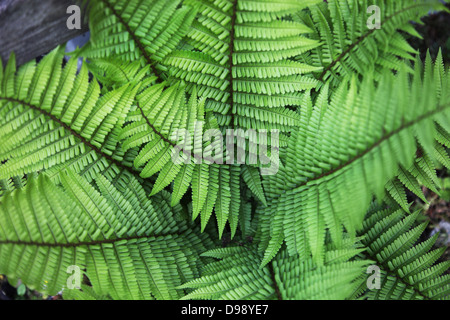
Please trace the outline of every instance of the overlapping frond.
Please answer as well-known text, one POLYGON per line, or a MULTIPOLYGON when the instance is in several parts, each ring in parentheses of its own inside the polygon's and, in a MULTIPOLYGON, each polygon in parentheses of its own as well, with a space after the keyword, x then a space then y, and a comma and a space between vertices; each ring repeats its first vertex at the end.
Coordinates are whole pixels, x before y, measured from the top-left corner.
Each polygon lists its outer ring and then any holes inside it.
POLYGON ((294 16, 294 21, 302 22, 312 30, 308 37, 319 41, 322 45, 304 54, 298 56, 298 60, 324 69, 317 73, 317 78, 322 81, 326 81, 333 86, 337 86, 342 80, 350 77, 354 74, 364 75, 368 71, 374 71, 374 77, 380 79, 384 69, 391 69, 398 70, 402 59, 413 59, 414 50, 398 30, 420 37, 410 22, 417 21, 431 10, 445 9, 438 0, 434 1, 422 0, 417 1, 403 0, 333 0, 320 3, 310 7, 308 12, 300 12, 294 16))
MULTIPOLYGON (((434 141, 431 139, 427 142, 420 143, 416 152, 416 158, 412 166, 406 168, 401 166, 396 177, 386 185, 387 195, 386 201, 392 200, 400 205, 404 210, 409 211, 406 196, 406 188, 426 202, 428 202, 424 196, 421 186, 425 186, 437 194, 440 194, 440 182, 436 170, 440 165, 450 170, 450 158, 448 149, 450 146, 450 137, 446 129, 436 122, 436 129, 434 132, 434 141), (425 145, 425 143, 430 143, 430 145, 425 145)), ((425 77, 424 82, 435 81, 441 84, 441 79, 445 78, 445 70, 442 61, 442 53, 440 50, 436 60, 436 64, 433 68, 429 54, 427 54, 424 70, 425 77)), ((438 86, 438 96, 441 90, 447 90, 438 86)))
MULTIPOLYGON (((266 253, 264 263, 269 262, 285 239, 290 254, 312 253, 317 262, 323 257, 323 245, 327 229, 334 241, 338 243, 342 237, 343 227, 352 235, 360 226, 373 195, 382 200, 386 183, 395 178, 400 166, 408 168, 412 165, 418 148, 426 148, 428 156, 433 156, 435 137, 440 129, 450 133, 448 118, 450 107, 448 72, 441 70, 442 62, 438 61, 433 68, 426 67, 423 75, 421 63, 417 60, 415 74, 410 78, 404 70, 395 76, 388 72, 376 87, 369 77, 359 86, 356 81, 344 83, 334 93, 329 104, 326 98, 328 93, 324 89, 314 109, 304 110, 300 128, 292 134, 286 157, 286 163, 278 175, 265 179, 266 196, 271 197, 268 209, 263 212, 267 219, 262 233, 263 247, 266 253)), ((430 60, 425 65, 432 66, 430 60)))
MULTIPOLYGON (((118 146, 118 133, 132 104, 139 85, 126 84, 101 96, 99 83, 95 80, 89 81, 87 68, 84 63, 77 74, 77 59, 72 59, 62 68, 63 48, 58 48, 47 55, 37 64, 33 61, 21 67, 16 71, 14 54, 9 61, 4 73, 0 73, 0 138, 2 142, 0 146, 0 180, 13 178, 17 181, 24 176, 37 171, 52 170, 49 175, 57 176, 61 167, 69 167, 91 179, 97 173, 111 167, 117 172, 131 167, 124 152, 118 146)), ((7 187, 9 182, 2 183, 7 187)))
POLYGON ((163 62, 167 67, 169 76, 186 81, 189 92, 196 86, 199 95, 207 98, 206 108, 214 111, 220 126, 229 125, 235 127, 254 128, 273 127, 286 132, 298 123, 298 115, 285 107, 300 105, 302 91, 316 87, 318 83, 309 73, 320 69, 293 60, 292 58, 318 46, 318 41, 310 40, 302 35, 313 31, 301 23, 292 21, 290 15, 319 0, 299 1, 270 1, 223 0, 219 1, 205 0, 185 1, 198 10, 198 15, 184 38, 184 47, 167 55, 163 62))
POLYGON ((366 285, 368 276, 373 276, 369 273, 362 277, 361 287, 366 289, 361 290, 358 295, 365 299, 378 300, 448 299, 450 299, 450 274, 442 275, 450 266, 450 261, 438 262, 447 247, 434 248, 438 234, 422 242, 417 242, 424 230, 427 223, 418 224, 417 220, 419 212, 407 216, 403 210, 384 209, 386 210, 374 210, 367 215, 362 229, 359 233, 363 237, 362 242, 367 249, 364 253, 364 258, 373 260, 375 265, 379 268, 380 272, 374 275, 379 279, 371 279, 372 288, 368 290, 366 285))
POLYGON ((102 90, 106 92, 123 86, 129 84, 135 84, 140 83, 142 88, 146 88, 147 86, 151 85, 157 80, 157 76, 151 76, 151 69, 149 65, 141 66, 141 63, 137 60, 129 62, 116 58, 109 57, 104 59, 100 58, 96 59, 92 62, 86 64, 89 70, 102 85, 102 90))
POLYGON ((0 208, 0 273, 7 274, 11 282, 19 278, 30 288, 53 295, 62 290, 73 290, 66 286, 70 273, 67 267, 76 266, 86 276, 96 296, 107 295, 115 299, 175 299, 185 294, 175 287, 198 276, 202 262, 199 255, 210 247, 211 243, 206 233, 201 234, 176 217, 178 208, 171 209, 165 194, 151 201, 137 180, 131 175, 122 175, 120 183, 116 182, 116 187, 102 175, 98 175, 95 180, 96 189, 81 177, 70 171, 61 173, 62 188, 56 186, 43 174, 36 179, 32 179, 24 189, 17 190, 3 198, 0 208))
POLYGON ((216 120, 209 113, 205 115, 203 98, 198 99, 194 90, 188 102, 186 99, 185 87, 181 82, 168 87, 164 82, 149 87, 137 96, 137 107, 128 114, 128 122, 121 132, 120 137, 123 141, 122 147, 126 152, 129 148, 142 147, 134 160, 134 166, 138 168, 143 167, 140 176, 145 179, 158 173, 158 177, 153 187, 151 195, 156 194, 173 183, 171 205, 177 205, 191 186, 192 192, 192 214, 193 220, 200 215, 203 230, 215 209, 220 238, 227 222, 229 222, 234 234, 237 229, 240 199, 240 166, 225 165, 224 141, 216 120), (205 140, 206 130, 212 130, 215 135, 205 140))
POLYGON ((215 258, 220 260, 207 264, 202 270, 202 276, 181 286, 181 288, 189 288, 194 290, 182 299, 214 299, 237 300, 263 300, 282 299, 286 300, 345 299, 349 297, 357 284, 358 276, 363 272, 367 261, 352 261, 348 260, 361 251, 359 249, 349 248, 339 250, 331 249, 327 251, 324 264, 320 266, 316 265, 312 259, 300 259, 299 255, 289 256, 286 250, 281 251, 274 260, 261 269, 258 266, 263 256, 258 252, 256 246, 241 246, 216 249, 206 252, 204 256, 215 258))
POLYGON ((160 75, 164 68, 161 63, 165 56, 175 49, 187 31, 196 13, 192 7, 181 5, 182 0, 151 0, 139 1, 117 0, 95 0, 89 2, 90 16, 89 22, 91 33, 90 45, 82 53, 92 58, 107 58, 111 56, 126 61, 140 61, 142 66, 149 66, 155 75, 160 75))

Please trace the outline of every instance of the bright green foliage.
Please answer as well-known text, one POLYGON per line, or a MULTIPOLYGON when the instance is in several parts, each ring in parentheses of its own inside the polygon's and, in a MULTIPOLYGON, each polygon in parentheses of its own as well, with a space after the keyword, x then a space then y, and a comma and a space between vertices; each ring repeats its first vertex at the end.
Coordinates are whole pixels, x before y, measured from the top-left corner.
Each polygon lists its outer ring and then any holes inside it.
POLYGON ((358 233, 357 245, 347 238, 343 242, 339 250, 328 244, 325 249, 324 262, 320 267, 311 258, 302 259, 297 255, 289 255, 284 247, 271 262, 262 268, 254 268, 263 257, 254 245, 222 248, 209 251, 202 255, 220 260, 208 264, 203 268, 202 277, 187 283, 180 287, 195 289, 183 299, 355 299, 353 298, 378 300, 442 299, 450 295, 450 282, 449 275, 440 275, 450 267, 450 261, 435 263, 445 251, 445 247, 433 249, 437 235, 427 240, 417 243, 425 228, 427 223, 417 224, 418 212, 407 216, 403 210, 382 210, 375 206, 366 216, 363 228, 358 233), (380 267, 379 280, 379 288, 368 289, 367 283, 372 281, 369 266, 380 267), (354 278, 356 273, 362 274, 359 279, 354 278))
MULTIPOLYGON (((158 177, 153 187, 151 195, 158 193, 173 182, 172 205, 178 204, 191 185, 192 189, 193 210, 192 215, 193 220, 201 214, 202 231, 206 225, 215 208, 220 238, 228 220, 233 233, 237 230, 240 198, 240 168, 236 166, 217 166, 218 158, 205 159, 204 155, 209 147, 215 149, 219 147, 223 151, 222 140, 215 140, 204 144, 202 140, 206 129, 214 129, 220 133, 217 121, 208 113, 205 120, 204 99, 198 99, 194 90, 190 99, 186 102, 185 86, 179 83, 166 88, 165 83, 151 86, 138 95, 136 109, 130 112, 127 119, 130 123, 124 127, 119 137, 123 142, 124 150, 144 145, 134 160, 134 165, 137 169, 143 166, 140 176, 145 179, 159 172, 158 177), (186 144, 180 151, 179 141, 186 144)), ((219 153, 220 163, 225 163, 226 159, 219 153)))
POLYGON ((61 68, 63 49, 55 49, 37 64, 33 61, 23 66, 16 72, 14 55, 8 62, 4 74, 0 74, 0 137, 2 142, 0 146, 0 160, 6 162, 0 166, 0 177, 5 188, 10 188, 6 179, 42 170, 50 170, 49 175, 56 176, 61 167, 68 167, 92 179, 97 173, 112 165, 116 168, 129 167, 125 163, 124 154, 118 146, 118 132, 134 99, 138 87, 127 84, 100 97, 100 87, 97 81, 89 82, 87 69, 84 64, 77 75, 77 59, 71 59, 64 68, 61 68))
POLYGON ((151 85, 157 79, 153 76, 150 76, 150 66, 148 65, 142 67, 139 61, 137 60, 130 62, 112 58, 104 59, 95 59, 95 63, 91 63, 87 64, 89 71, 93 73, 98 81, 101 83, 105 92, 109 90, 123 86, 130 83, 140 83, 141 87, 145 87, 147 85, 151 85))
MULTIPOLYGON (((427 223, 416 224, 418 212, 407 216, 400 210, 375 210, 367 215, 361 233, 364 237, 362 243, 368 249, 364 253, 364 257, 373 260, 380 269, 379 290, 375 289, 362 291, 364 298, 380 300, 439 299, 447 297, 450 293, 450 275, 441 275, 450 265, 450 261, 436 262, 443 254, 445 247, 432 249, 438 235, 416 244, 427 223)), ((364 276, 362 285, 365 285, 366 279, 364 276)))
POLYGON ((262 268, 254 267, 261 261, 262 257, 255 246, 248 247, 244 246, 218 249, 207 252, 203 255, 221 260, 209 263, 202 271, 202 277, 185 284, 180 288, 191 288, 195 290, 183 298, 186 299, 245 299, 260 300, 279 299, 292 300, 315 299, 346 299, 358 285, 356 275, 363 273, 368 261, 348 261, 362 250, 351 248, 347 243, 347 247, 339 250, 331 249, 327 250, 324 265, 318 266, 310 259, 303 260, 298 255, 290 256, 285 249, 276 256, 270 264, 262 268))
POLYGON ((199 256, 209 245, 208 236, 195 231, 183 221, 176 221, 176 210, 171 209, 164 195, 151 201, 135 178, 131 177, 122 177, 118 188, 112 186, 110 181, 100 174, 95 179, 96 190, 86 180, 70 172, 60 174, 64 190, 52 184, 45 175, 41 175, 36 179, 32 179, 24 189, 15 191, 3 199, 0 214, 0 223, 2 232, 0 238, 0 270, 8 275, 11 281, 15 281, 19 278, 31 288, 50 294, 55 294, 66 286, 68 276, 67 267, 74 265, 83 269, 97 295, 108 295, 116 299, 176 299, 184 292, 174 288, 198 275, 198 267, 202 266, 199 256))
POLYGON ((0 269, 14 285, 20 280, 27 286, 51 295, 61 291, 67 299, 449 299, 449 275, 440 276, 450 267, 448 262, 437 263, 444 249, 433 248, 436 237, 417 243, 426 225, 417 223, 420 213, 410 213, 409 191, 428 202, 421 190, 423 186, 439 194, 441 183, 436 170, 443 167, 450 169, 450 76, 440 53, 434 63, 429 55, 422 63, 405 39, 404 32, 417 36, 411 24, 433 9, 443 9, 437 0, 110 0, 89 0, 91 41, 73 54, 84 59, 80 69, 76 57, 63 62, 64 48, 56 48, 37 63, 32 61, 16 69, 14 54, 0 71, 0 269), (263 160, 249 161, 251 154, 267 146, 267 156, 275 158, 274 142, 258 140, 258 149, 251 145, 250 130, 234 153, 245 146, 246 153, 239 163, 223 140, 206 135, 211 129, 225 138, 228 129, 255 130, 279 130, 279 169, 275 175, 261 175, 263 160), (381 268, 381 289, 369 290, 366 282, 370 263, 381 268), (68 266, 78 265, 83 276, 80 291, 68 288, 68 266), (369 5, 380 6, 381 29, 368 29, 369 5), (373 198, 398 211, 373 209, 373 198))
POLYGON ((82 284, 80 290, 68 290, 64 291, 63 296, 64 300, 112 300, 110 296, 99 294, 96 293, 92 287, 82 284))
POLYGON ((319 82, 307 74, 320 69, 290 59, 316 47, 320 43, 303 36, 313 31, 302 23, 292 21, 290 15, 320 1, 316 0, 302 1, 292 1, 278 0, 269 2, 265 1, 194 0, 185 2, 196 8, 200 14, 192 24, 184 40, 184 47, 169 54, 163 62, 167 65, 169 75, 187 82, 189 91, 196 87, 199 95, 209 98, 205 107, 214 111, 220 125, 228 125, 255 129, 271 127, 286 130, 298 124, 298 115, 285 107, 290 106, 299 106, 301 101, 301 92, 315 87, 319 82))
POLYGON ((185 6, 179 8, 181 0, 151 0, 139 1, 117 0, 90 1, 90 23, 91 37, 90 46, 84 54, 92 58, 108 58, 113 57, 127 61, 140 61, 142 65, 150 66, 155 74, 159 74, 161 70, 160 63, 168 53, 172 51, 187 31, 195 15, 193 8, 185 6))
POLYGON ((416 1, 406 0, 383 0, 371 1, 337 0, 311 7, 311 13, 301 12, 294 16, 294 21, 300 21, 313 30, 310 37, 321 41, 322 45, 298 57, 298 60, 324 69, 319 74, 319 79, 328 82, 334 86, 338 85, 342 79, 354 74, 363 75, 369 70, 373 71, 375 79, 379 79, 385 69, 399 70, 402 59, 412 59, 415 51, 397 30, 401 30, 414 36, 421 37, 410 23, 412 21, 418 22, 420 17, 424 15, 424 10, 437 9, 441 7, 439 1, 420 0, 416 1), (368 28, 368 24, 374 24, 376 19, 361 19, 361 15, 369 17, 375 13, 373 5, 377 6, 380 10, 379 14, 381 19, 379 28, 374 27, 368 28))
MULTIPOLYGON (((423 77, 420 61, 416 61, 415 75, 411 78, 403 71, 396 76, 386 73, 377 87, 369 77, 359 85, 354 79, 349 83, 345 82, 334 92, 328 104, 325 98, 318 97, 319 103, 311 110, 304 110, 300 128, 293 132, 286 154, 286 164, 278 174, 265 180, 265 187, 271 202, 265 213, 269 226, 261 225, 267 232, 262 232, 263 243, 267 242, 264 264, 271 260, 284 239, 291 254, 313 255, 318 262, 322 259, 324 238, 328 229, 333 240, 339 243, 342 237, 343 227, 352 235, 359 227, 373 195, 383 200, 383 192, 387 183, 396 176, 400 165, 410 168, 416 155, 417 147, 422 147, 427 156, 434 158, 435 137, 440 129, 450 133, 449 121, 450 109, 450 81, 442 69, 439 60, 433 69, 428 58, 423 77), (433 93, 424 96, 423 92, 433 93)), ((404 205, 405 199, 394 193, 394 198, 404 205)), ((395 180, 395 185, 400 188, 399 183, 395 180)), ((328 94, 323 90, 322 95, 328 94)))

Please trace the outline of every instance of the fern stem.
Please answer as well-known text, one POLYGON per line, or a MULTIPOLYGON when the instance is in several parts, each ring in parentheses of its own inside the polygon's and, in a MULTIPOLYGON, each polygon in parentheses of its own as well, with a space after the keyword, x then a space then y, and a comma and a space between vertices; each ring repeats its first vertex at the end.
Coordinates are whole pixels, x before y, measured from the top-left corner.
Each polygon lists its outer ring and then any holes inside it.
MULTIPOLYGON (((137 106, 142 116, 145 120, 147 124, 152 130, 152 131, 160 137, 163 141, 167 143, 174 148, 177 148, 177 145, 171 141, 167 138, 153 126, 138 103, 137 102, 137 106)), ((188 156, 201 161, 203 159, 197 159, 196 155, 191 152, 186 152, 183 148, 181 151, 188 156)))
POLYGON ((142 116, 145 120, 147 125, 151 128, 154 133, 158 135, 161 139, 173 147, 177 146, 171 141, 167 138, 152 125, 148 118, 145 114, 141 107, 140 106, 138 102, 137 105, 137 106, 142 116))
POLYGON ((4 240, 0 241, 0 245, 5 245, 9 244, 16 245, 32 246, 43 247, 57 247, 72 248, 84 246, 90 246, 106 244, 112 244, 121 241, 126 241, 144 239, 156 238, 160 237, 178 235, 176 236, 181 236, 184 232, 176 232, 174 233, 163 234, 157 235, 147 235, 124 237, 120 237, 112 239, 107 239, 90 241, 86 241, 75 243, 58 243, 42 242, 14 240, 4 240))
POLYGON ((283 300, 281 293, 276 280, 275 276, 275 272, 273 267, 273 263, 269 263, 268 266, 269 270, 273 283, 276 295, 278 300, 283 300))

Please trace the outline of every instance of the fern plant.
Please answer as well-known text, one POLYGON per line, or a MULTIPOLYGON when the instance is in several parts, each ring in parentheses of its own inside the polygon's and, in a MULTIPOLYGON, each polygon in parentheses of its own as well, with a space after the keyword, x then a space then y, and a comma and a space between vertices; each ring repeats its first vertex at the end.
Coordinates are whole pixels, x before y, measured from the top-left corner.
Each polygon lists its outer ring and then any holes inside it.
POLYGON ((14 285, 20 280, 29 287, 52 296, 62 290, 65 299, 448 299, 450 295, 449 261, 437 262, 445 249, 433 247, 436 237, 417 242, 426 226, 417 222, 422 213, 412 209, 407 197, 408 191, 425 201, 422 185, 439 194, 440 183, 435 170, 442 165, 450 170, 450 76, 440 54, 434 62, 429 56, 422 62, 405 39, 405 33, 419 36, 409 21, 417 21, 430 10, 445 10, 440 1, 376 0, 289 1, 283 0, 89 0, 90 41, 63 64, 64 47, 57 47, 39 62, 33 61, 17 68, 13 54, 0 72, 0 269, 14 285), (367 27, 368 7, 377 6, 381 18, 379 30, 367 27), (78 287, 69 286, 67 270, 74 267, 81 271, 78 287), (377 267, 379 288, 368 287, 367 269, 377 267), (276 172, 266 170, 269 159, 276 172), (85 59, 78 71, 77 58, 85 59), (190 135, 197 137, 189 144, 190 135))

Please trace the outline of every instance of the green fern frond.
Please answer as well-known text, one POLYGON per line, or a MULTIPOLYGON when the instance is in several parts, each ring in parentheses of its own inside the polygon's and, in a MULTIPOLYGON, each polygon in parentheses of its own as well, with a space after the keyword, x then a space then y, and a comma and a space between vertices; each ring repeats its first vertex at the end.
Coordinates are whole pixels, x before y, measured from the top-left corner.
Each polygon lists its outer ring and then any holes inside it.
POLYGON ((114 0, 95 0, 89 2, 89 21, 91 33, 90 45, 81 53, 91 58, 107 58, 113 56, 124 61, 140 61, 142 66, 150 66, 153 74, 159 76, 164 69, 160 62, 177 47, 180 41, 186 33, 196 13, 191 7, 181 6, 181 0, 150 0, 140 1, 114 0))
MULTIPOLYGON (((380 270, 378 275, 379 287, 363 290, 360 294, 364 299, 387 300, 434 299, 450 299, 450 275, 442 275, 450 266, 450 261, 437 262, 442 255, 446 248, 434 248, 438 234, 424 241, 418 242, 419 238, 426 227, 426 223, 418 224, 416 222, 419 212, 407 216, 402 210, 383 210, 370 212, 364 221, 363 228, 359 233, 363 238, 362 242, 367 249, 363 255, 365 259, 371 259, 380 270)), ((368 280, 366 275, 361 279, 364 286, 368 280)))
MULTIPOLYGON (((398 179, 395 179, 387 184, 386 188, 391 197, 405 210, 408 211, 408 206, 406 202, 406 194, 405 187, 427 203, 420 186, 423 185, 434 192, 439 195, 441 186, 435 170, 441 165, 450 168, 450 160, 448 152, 446 148, 450 140, 441 136, 446 131, 439 123, 435 123, 434 140, 430 137, 426 137, 428 141, 421 141, 418 137, 418 147, 415 162, 407 169, 400 167, 398 174, 398 179)), ((431 81, 431 77, 434 77, 434 81, 438 84, 436 93, 438 98, 441 96, 441 91, 444 90, 441 86, 446 86, 447 78, 442 61, 442 52, 439 50, 433 72, 432 69, 431 58, 428 52, 425 63, 425 77, 424 81, 431 81)))
MULTIPOLYGON (((423 75, 420 61, 416 62, 415 76, 411 78, 404 71, 395 76, 387 72, 378 86, 374 86, 373 81, 368 78, 359 86, 356 81, 342 84, 334 94, 329 104, 321 104, 303 115, 300 128, 293 132, 287 152, 286 164, 275 177, 267 177, 264 186, 271 198, 265 214, 269 217, 266 222, 270 224, 263 236, 262 246, 266 253, 263 264, 268 264, 285 239, 289 253, 311 252, 317 262, 323 258, 323 246, 327 229, 333 240, 339 243, 343 227, 352 235, 359 228, 373 195, 382 200, 386 183, 395 178, 400 166, 411 167, 418 147, 434 145, 434 137, 438 130, 436 124, 449 133, 448 118, 450 109, 449 84, 447 74, 436 67, 434 71, 428 58, 423 75)), ((422 170, 429 171, 429 164, 420 166, 422 170)))
MULTIPOLYGON (((149 87, 137 96, 137 105, 136 110, 131 111, 128 116, 128 122, 121 132, 120 137, 123 141, 123 147, 125 151, 130 148, 143 146, 134 160, 134 166, 138 168, 143 166, 140 176, 145 179, 159 172, 158 177, 153 187, 151 195, 158 193, 173 182, 172 205, 177 205, 190 186, 192 187, 193 213, 193 220, 201 214, 202 228, 204 229, 215 206, 218 220, 219 234, 221 235, 229 216, 231 201, 230 184, 240 184, 239 175, 234 174, 234 170, 226 166, 221 168, 213 163, 209 163, 203 156, 203 137, 206 129, 218 129, 217 123, 205 116, 204 109, 204 99, 198 99, 194 91, 189 101, 186 101, 185 86, 180 83, 167 87, 165 83, 161 83, 149 87)), ((234 206, 240 198, 239 193, 234 198, 234 206)), ((214 141, 222 146, 224 141, 214 141)), ((221 162, 224 162, 223 155, 215 155, 222 157, 221 162)), ((236 229, 237 225, 232 228, 236 229)))
POLYGON ((91 0, 88 5, 91 40, 65 63, 63 47, 56 48, 37 62, 33 60, 17 69, 13 54, 4 68, 0 62, 0 274, 5 274, 12 285, 21 283, 46 295, 62 294, 67 299, 450 299, 449 261, 443 261, 445 248, 436 248, 437 235, 424 240, 425 218, 410 204, 412 193, 426 203, 425 187, 441 196, 448 196, 441 173, 450 167, 450 70, 444 65, 441 51, 433 64, 429 53, 422 62, 405 38, 410 36, 421 37, 411 24, 433 9, 444 9, 440 0, 91 0), (379 287, 370 287, 370 271, 378 270, 379 287), (380 30, 369 24, 379 8, 380 30))
POLYGON ((16 70, 13 54, 6 67, 6 71, 0 79, 0 138, 2 142, 0 146, 0 180, 26 175, 38 171, 47 170, 48 174, 57 177, 61 167, 71 168, 91 179, 99 172, 114 166, 116 172, 129 169, 125 154, 118 146, 118 131, 124 122, 139 87, 128 84, 100 96, 100 87, 97 81, 89 81, 87 67, 83 64, 77 75, 77 59, 72 59, 61 69, 63 49, 59 47, 46 56, 37 64, 33 61, 16 70))
POLYGON ((111 300, 111 296, 98 294, 94 291, 92 287, 82 284, 81 285, 80 290, 64 290, 63 292, 63 296, 64 300, 84 300, 86 301, 91 300, 95 301, 100 300, 102 301, 107 300, 111 300))
POLYGON ((247 185, 248 187, 257 198, 265 205, 267 205, 260 174, 259 173, 258 169, 252 166, 245 166, 242 170, 242 175, 243 179, 247 185))
POLYGON ((418 1, 402 0, 330 0, 310 7, 310 12, 301 12, 293 16, 295 21, 302 22, 312 30, 308 36, 319 41, 322 45, 305 54, 298 56, 298 60, 323 69, 318 75, 318 79, 336 86, 344 79, 348 78, 355 74, 363 75, 367 72, 373 70, 375 78, 381 79, 384 69, 390 69, 399 70, 402 59, 412 60, 416 52, 398 31, 398 29, 416 36, 421 37, 411 25, 410 21, 417 21, 431 10, 445 9, 439 1, 422 0, 418 1), (373 15, 379 13, 379 26, 371 25, 375 23, 373 15))
POLYGON ((140 83, 142 89, 153 84, 157 80, 157 76, 150 76, 150 66, 148 65, 142 67, 140 62, 137 60, 130 62, 115 58, 100 59, 100 58, 87 64, 88 69, 101 84, 104 91, 109 91, 123 86, 127 84, 135 84, 140 83))
POLYGON ((211 257, 220 260, 208 264, 203 268, 201 277, 187 283, 179 287, 194 289, 182 299, 214 299, 237 300, 266 300, 281 299, 285 300, 328 299, 345 299, 349 297, 356 284, 358 274, 362 273, 368 261, 348 261, 361 250, 349 248, 338 250, 330 249, 327 251, 324 265, 318 266, 310 259, 302 259, 298 256, 289 256, 286 250, 281 251, 274 260, 262 268, 257 268, 262 257, 255 246, 241 246, 216 249, 206 252, 204 256, 211 257))
POLYGON ((268 126, 287 132, 298 123, 296 114, 285 107, 301 105, 301 92, 314 87, 319 83, 307 74, 320 69, 290 59, 318 46, 318 42, 302 36, 312 31, 302 23, 292 21, 289 15, 319 1, 259 1, 223 0, 219 1, 203 0, 185 1, 197 9, 198 15, 186 35, 184 41, 191 50, 183 49, 177 50, 167 55, 163 62, 168 68, 168 75, 186 81, 189 93, 196 88, 199 95, 207 98, 206 108, 215 112, 219 125, 248 128, 268 126))
POLYGON ((28 287, 50 294, 54 294, 65 288, 69 276, 66 271, 69 266, 78 266, 88 279, 95 295, 108 295, 115 299, 175 299, 183 295, 183 291, 174 288, 198 276, 201 263, 199 254, 212 245, 207 235, 195 231, 184 222, 176 221, 167 199, 160 198, 158 202, 149 199, 136 179, 130 175, 121 177, 123 188, 116 188, 101 174, 94 179, 98 190, 81 177, 72 172, 61 173, 61 179, 64 190, 54 185, 44 174, 30 181, 26 187, 5 196, 0 207, 0 272, 7 275, 12 282, 20 278, 28 287))

